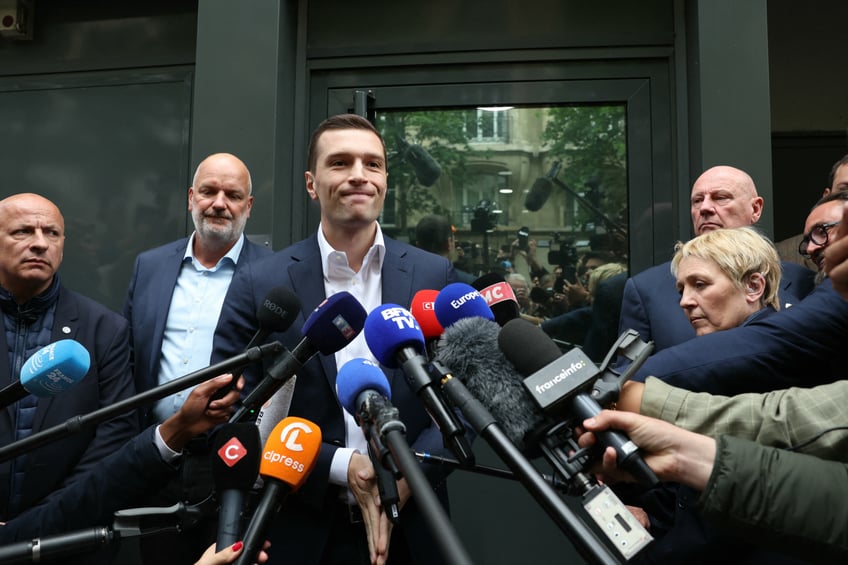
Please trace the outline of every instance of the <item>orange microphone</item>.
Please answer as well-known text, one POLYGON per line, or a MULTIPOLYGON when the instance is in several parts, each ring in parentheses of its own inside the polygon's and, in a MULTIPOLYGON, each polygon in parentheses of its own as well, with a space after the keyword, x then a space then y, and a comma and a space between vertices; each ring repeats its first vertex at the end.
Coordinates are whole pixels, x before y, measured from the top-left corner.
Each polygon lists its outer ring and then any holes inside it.
POLYGON ((237 561, 237 565, 246 565, 254 563, 257 553, 262 549, 271 520, 276 516, 288 494, 297 490, 303 485, 316 463, 322 440, 321 429, 315 424, 302 418, 294 417, 286 417, 275 426, 264 446, 259 472, 264 481, 264 490, 244 537, 244 550, 237 561))

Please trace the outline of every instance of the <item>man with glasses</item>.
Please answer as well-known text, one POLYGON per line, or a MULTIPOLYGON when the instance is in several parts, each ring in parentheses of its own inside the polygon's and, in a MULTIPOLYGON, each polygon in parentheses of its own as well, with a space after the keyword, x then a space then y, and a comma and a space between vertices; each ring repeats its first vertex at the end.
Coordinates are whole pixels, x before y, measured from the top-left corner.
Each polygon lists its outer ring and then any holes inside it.
POLYGON ((841 221, 844 202, 848 200, 848 192, 834 192, 820 199, 814 206, 806 220, 803 237, 799 243, 798 251, 802 257, 810 259, 818 268, 817 282, 821 282, 825 272, 825 261, 824 250, 832 240, 829 235, 841 221))

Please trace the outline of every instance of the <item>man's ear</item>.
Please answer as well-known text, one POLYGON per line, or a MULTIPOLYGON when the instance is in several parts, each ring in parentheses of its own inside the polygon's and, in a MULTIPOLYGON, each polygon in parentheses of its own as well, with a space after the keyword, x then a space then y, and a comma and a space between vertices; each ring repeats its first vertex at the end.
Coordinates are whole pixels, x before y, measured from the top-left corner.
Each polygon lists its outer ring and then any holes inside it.
POLYGON ((318 200, 318 196, 314 188, 314 184, 315 180, 314 177, 310 171, 305 171, 305 180, 307 192, 309 196, 312 200, 318 200))

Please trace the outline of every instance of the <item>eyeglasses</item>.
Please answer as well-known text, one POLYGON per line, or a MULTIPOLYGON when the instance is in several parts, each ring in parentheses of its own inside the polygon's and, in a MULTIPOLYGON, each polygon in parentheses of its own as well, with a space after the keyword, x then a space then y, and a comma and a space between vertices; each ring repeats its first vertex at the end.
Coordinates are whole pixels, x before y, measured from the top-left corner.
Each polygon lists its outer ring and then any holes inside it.
POLYGON ((829 230, 838 225, 841 222, 837 221, 835 222, 825 223, 814 226, 809 233, 803 237, 799 244, 798 252, 802 256, 806 258, 810 257, 807 249, 810 242, 820 246, 825 246, 828 244, 829 236, 829 230))

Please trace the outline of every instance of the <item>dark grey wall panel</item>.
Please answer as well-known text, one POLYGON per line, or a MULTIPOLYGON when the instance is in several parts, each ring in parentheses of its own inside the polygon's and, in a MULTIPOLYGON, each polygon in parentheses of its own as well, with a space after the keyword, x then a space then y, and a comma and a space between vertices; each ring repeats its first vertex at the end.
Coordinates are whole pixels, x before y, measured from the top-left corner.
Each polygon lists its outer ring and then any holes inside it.
POLYGON ((0 122, 6 125, 9 135, 0 136, 0 168, 6 172, 1 196, 22 192, 36 192, 54 201, 64 213, 67 236, 61 275, 69 286, 119 311, 137 252, 187 234, 188 147, 191 94, 190 68, 166 73, 112 72, 45 76, 38 79, 0 79, 0 122))

